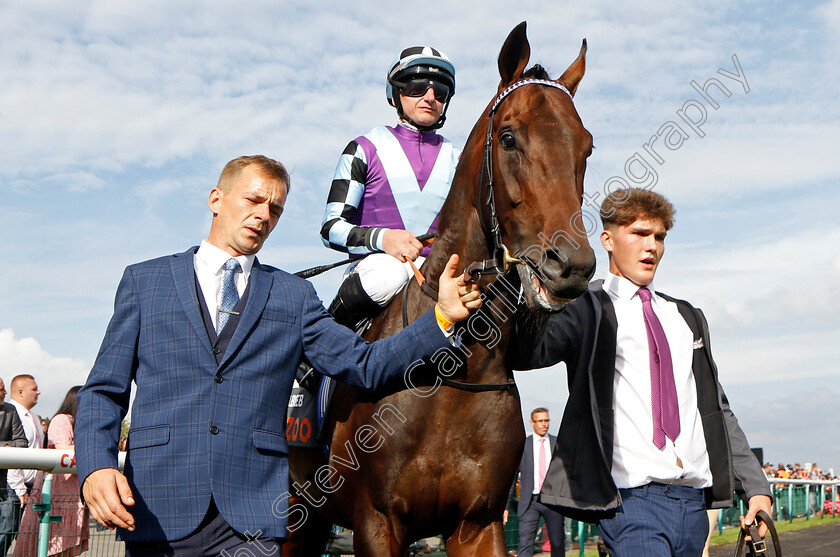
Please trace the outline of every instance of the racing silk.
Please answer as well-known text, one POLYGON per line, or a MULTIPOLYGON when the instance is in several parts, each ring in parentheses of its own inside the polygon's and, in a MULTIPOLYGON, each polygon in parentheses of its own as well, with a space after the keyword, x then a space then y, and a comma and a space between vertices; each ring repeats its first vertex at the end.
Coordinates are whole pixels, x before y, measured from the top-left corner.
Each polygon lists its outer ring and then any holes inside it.
MULTIPOLYGON (((339 159, 329 194, 321 230, 322 240, 327 247, 354 255, 383 251, 383 234, 386 229, 401 229, 410 230, 418 235, 436 230, 439 212, 449 191, 460 153, 446 138, 433 132, 422 133, 403 125, 393 127, 380 126, 350 142, 339 159)), ((430 248, 426 247, 421 255, 427 255, 430 248)))

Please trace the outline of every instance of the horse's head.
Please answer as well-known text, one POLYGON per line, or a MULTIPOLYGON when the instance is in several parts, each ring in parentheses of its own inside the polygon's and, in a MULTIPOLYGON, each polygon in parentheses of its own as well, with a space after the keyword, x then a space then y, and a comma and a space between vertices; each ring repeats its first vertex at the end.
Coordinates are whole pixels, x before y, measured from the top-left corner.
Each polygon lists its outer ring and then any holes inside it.
POLYGON ((487 135, 492 141, 492 147, 486 148, 492 168, 488 168, 486 153, 478 209, 485 223, 494 219, 488 214, 486 174, 491 173, 501 242, 521 263, 517 265, 528 307, 533 311, 550 312, 558 311, 585 291, 594 272, 595 260, 582 220, 581 208, 586 161, 592 150, 592 136, 584 127, 573 103, 573 96, 584 73, 586 45, 585 39, 578 57, 558 80, 552 81, 545 70, 537 65, 526 71, 530 53, 524 21, 510 33, 500 52, 498 63, 501 79, 498 95, 488 109, 489 122, 483 118, 478 125, 488 124, 487 135))

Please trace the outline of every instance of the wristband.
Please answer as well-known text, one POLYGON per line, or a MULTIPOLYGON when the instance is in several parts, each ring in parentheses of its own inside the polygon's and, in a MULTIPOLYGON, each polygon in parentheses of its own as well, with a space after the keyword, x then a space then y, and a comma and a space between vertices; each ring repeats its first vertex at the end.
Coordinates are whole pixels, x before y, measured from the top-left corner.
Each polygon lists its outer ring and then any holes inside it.
POLYGON ((444 317, 441 313, 437 304, 436 304, 434 308, 435 317, 438 324, 444 331, 448 331, 452 327, 453 323, 444 317))

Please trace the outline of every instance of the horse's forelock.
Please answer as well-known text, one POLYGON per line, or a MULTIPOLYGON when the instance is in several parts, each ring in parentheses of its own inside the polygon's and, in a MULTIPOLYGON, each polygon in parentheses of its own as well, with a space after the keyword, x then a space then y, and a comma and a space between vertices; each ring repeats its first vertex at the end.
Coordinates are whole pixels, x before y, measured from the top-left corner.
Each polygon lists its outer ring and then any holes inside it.
POLYGON ((536 64, 530 68, 523 73, 522 78, 532 78, 539 79, 550 80, 551 78, 547 71, 540 64, 536 64))

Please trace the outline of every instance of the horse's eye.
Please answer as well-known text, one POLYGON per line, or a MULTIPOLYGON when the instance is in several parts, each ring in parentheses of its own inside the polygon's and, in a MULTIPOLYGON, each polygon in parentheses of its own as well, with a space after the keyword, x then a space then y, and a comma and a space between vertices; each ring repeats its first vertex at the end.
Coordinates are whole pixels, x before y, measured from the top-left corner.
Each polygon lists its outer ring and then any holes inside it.
POLYGON ((507 150, 511 150, 511 149, 515 148, 516 144, 513 134, 509 132, 504 132, 500 137, 500 142, 503 148, 507 150))

